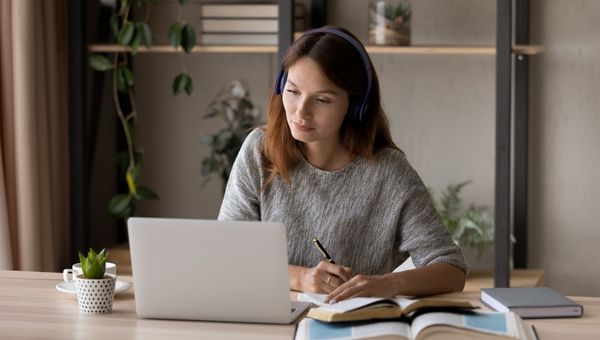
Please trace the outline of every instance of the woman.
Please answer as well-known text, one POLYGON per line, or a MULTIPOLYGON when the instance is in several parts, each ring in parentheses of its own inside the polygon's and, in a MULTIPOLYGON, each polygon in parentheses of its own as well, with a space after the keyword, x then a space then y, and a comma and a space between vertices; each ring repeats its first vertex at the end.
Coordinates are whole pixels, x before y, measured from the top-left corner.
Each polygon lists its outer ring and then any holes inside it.
POLYGON ((286 52, 270 103, 267 126, 253 131, 246 139, 233 167, 219 216, 220 220, 259 220, 280 222, 287 225, 290 289, 309 292, 328 293, 327 300, 334 301, 360 296, 426 295, 462 290, 467 269, 460 249, 453 242, 431 202, 428 192, 417 174, 391 139, 387 119, 382 108, 377 76, 365 49, 349 31, 339 28, 324 27, 307 33, 295 41, 286 52), (310 241, 318 237, 336 263, 321 260, 320 254, 310 241), (398 273, 390 272, 410 256, 417 269, 398 273))

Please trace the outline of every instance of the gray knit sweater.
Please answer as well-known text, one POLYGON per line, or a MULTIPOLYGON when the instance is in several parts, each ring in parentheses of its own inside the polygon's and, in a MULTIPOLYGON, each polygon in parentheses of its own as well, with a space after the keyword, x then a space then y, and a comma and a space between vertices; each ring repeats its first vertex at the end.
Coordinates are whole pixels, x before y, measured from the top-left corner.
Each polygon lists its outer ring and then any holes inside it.
POLYGON ((304 160, 291 172, 291 183, 287 182, 277 176, 267 190, 260 190, 268 175, 261 165, 261 151, 264 145, 264 131, 256 128, 246 139, 234 164, 219 215, 219 220, 256 220, 280 222, 287 226, 289 264, 311 267, 316 265, 323 258, 311 241, 315 237, 319 239, 336 263, 352 268, 354 274, 381 274, 390 272, 410 256, 417 267, 440 262, 449 263, 466 271, 466 265, 460 248, 455 245, 434 208, 426 188, 418 175, 401 152, 391 148, 382 149, 371 162, 359 157, 339 171, 322 171, 304 160))

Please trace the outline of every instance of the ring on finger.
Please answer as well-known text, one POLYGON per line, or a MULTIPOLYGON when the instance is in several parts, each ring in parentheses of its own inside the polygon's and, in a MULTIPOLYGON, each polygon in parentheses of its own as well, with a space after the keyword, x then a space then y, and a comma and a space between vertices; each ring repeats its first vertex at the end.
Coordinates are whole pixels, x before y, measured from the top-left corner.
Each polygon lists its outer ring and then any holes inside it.
POLYGON ((330 283, 332 276, 331 274, 330 274, 327 279, 326 283, 329 284, 330 284, 330 283))

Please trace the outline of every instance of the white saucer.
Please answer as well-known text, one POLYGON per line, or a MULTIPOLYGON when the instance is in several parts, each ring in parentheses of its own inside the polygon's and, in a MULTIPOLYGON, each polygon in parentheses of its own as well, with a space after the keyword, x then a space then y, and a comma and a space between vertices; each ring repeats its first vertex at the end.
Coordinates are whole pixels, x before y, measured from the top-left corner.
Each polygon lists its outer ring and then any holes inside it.
MULTIPOLYGON (((75 294, 77 293, 75 285, 73 283, 69 283, 62 281, 64 282, 61 282, 56 285, 56 289, 62 292, 71 294, 75 294)), ((117 280, 115 286, 115 294, 120 293, 126 291, 131 288, 131 283, 117 280)))

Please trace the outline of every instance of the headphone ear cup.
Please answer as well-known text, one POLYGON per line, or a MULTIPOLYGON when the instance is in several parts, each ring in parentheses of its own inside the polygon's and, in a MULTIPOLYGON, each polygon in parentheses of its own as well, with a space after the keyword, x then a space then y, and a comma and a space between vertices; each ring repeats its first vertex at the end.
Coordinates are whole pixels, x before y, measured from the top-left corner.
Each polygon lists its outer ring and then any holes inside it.
POLYGON ((287 81, 287 75, 282 67, 279 72, 274 85, 274 92, 276 95, 281 94, 283 93, 286 81, 287 81))
POLYGON ((364 98, 361 96, 354 96, 349 99, 348 113, 354 121, 359 122, 363 120, 367 108, 365 107, 364 98))

